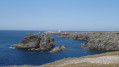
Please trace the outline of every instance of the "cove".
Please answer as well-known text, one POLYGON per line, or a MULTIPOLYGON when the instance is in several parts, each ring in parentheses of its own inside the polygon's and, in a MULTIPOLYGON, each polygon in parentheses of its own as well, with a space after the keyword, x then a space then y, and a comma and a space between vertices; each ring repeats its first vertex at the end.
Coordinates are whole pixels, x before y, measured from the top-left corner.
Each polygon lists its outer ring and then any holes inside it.
POLYGON ((60 46, 58 45, 64 44, 66 46, 66 50, 59 52, 55 53, 51 53, 48 51, 31 51, 24 49, 15 49, 9 48, 13 45, 20 41, 25 35, 25 33, 29 33, 29 32, 33 33, 37 33, 39 32, 43 33, 45 31, 11 31, 5 30, 7 31, 0 31, 0 66, 7 65, 39 65, 48 63, 58 60, 71 57, 80 57, 84 56, 98 54, 103 53, 106 51, 90 50, 81 48, 80 45, 81 43, 85 43, 86 41, 75 40, 63 38, 61 37, 58 36, 60 35, 50 35, 54 38, 54 42, 55 46, 60 46))

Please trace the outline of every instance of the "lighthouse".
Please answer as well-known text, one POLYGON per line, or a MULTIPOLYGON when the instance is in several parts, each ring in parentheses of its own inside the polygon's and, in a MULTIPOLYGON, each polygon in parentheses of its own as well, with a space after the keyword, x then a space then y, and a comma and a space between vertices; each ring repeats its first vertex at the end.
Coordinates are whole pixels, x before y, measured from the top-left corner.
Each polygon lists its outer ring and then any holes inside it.
POLYGON ((58 31, 59 32, 61 32, 60 28, 58 31))

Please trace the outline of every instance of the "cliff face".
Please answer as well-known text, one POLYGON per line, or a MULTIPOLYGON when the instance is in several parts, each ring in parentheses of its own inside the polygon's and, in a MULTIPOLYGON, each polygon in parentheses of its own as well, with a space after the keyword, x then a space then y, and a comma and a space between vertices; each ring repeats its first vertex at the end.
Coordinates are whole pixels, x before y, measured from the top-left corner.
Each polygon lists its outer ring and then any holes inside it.
MULTIPOLYGON (((53 33, 50 34, 52 34, 62 35, 60 37, 70 38, 76 40, 86 40, 86 43, 79 45, 82 47, 87 49, 91 49, 106 50, 119 50, 119 32, 57 32, 53 33)), ((49 31, 48 34, 49 34, 51 33, 49 31)))
POLYGON ((85 48, 92 49, 96 49, 109 50, 119 50, 119 34, 117 33, 111 33, 113 32, 108 33, 110 32, 106 33, 108 32, 96 35, 96 37, 94 37, 94 34, 91 38, 90 36, 89 38, 85 44, 81 44, 80 46, 85 48))
POLYGON ((26 48, 31 49, 34 50, 32 49, 37 50, 47 50, 54 47, 54 39, 51 37, 45 34, 44 35, 36 34, 27 33, 25 36, 20 42, 13 46, 15 48, 26 48))
POLYGON ((61 35, 61 37, 69 38, 77 40, 86 40, 86 43, 82 44, 80 44, 80 46, 86 49, 91 49, 106 50, 119 50, 119 32, 46 32, 42 35, 38 34, 32 34, 30 33, 26 34, 25 38, 24 38, 17 44, 12 47, 17 48, 27 48, 31 50, 47 50, 54 47, 54 39, 51 37, 46 34, 54 34, 61 35))

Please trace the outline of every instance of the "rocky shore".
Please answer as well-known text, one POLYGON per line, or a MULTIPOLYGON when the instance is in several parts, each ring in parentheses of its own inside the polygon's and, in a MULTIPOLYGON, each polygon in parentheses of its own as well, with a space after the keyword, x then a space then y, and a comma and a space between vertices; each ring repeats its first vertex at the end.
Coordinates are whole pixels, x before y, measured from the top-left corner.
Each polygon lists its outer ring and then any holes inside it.
POLYGON ((50 49, 54 47, 54 39, 48 35, 44 34, 42 36, 39 32, 38 34, 27 33, 23 39, 15 45, 14 44, 13 48, 27 48, 29 50, 46 50, 50 49))
MULTIPOLYGON (((25 38, 24 38, 17 44, 12 47, 19 48, 24 48, 41 49, 39 50, 43 49, 47 49, 54 48, 49 52, 58 52, 66 49, 67 48, 63 45, 61 45, 57 47, 53 48, 54 46, 54 39, 51 37, 47 35, 51 34, 56 35, 60 35, 60 37, 70 38, 76 40, 86 40, 86 43, 82 44, 80 44, 80 46, 86 49, 90 49, 107 50, 119 50, 119 32, 44 32, 44 34, 43 35, 37 34, 32 34, 30 33, 26 34, 25 38)), ((68 58, 60 60, 50 63, 39 66, 37 66, 36 67, 84 67, 84 66, 89 67, 118 67, 119 65, 119 51, 116 51, 112 52, 108 52, 103 54, 91 55, 85 57, 75 58, 68 58)), ((25 65, 21 66, 9 66, 12 67, 35 67, 36 66, 33 66, 28 65, 25 65)))
POLYGON ((45 32, 45 34, 49 34, 60 35, 60 37, 70 38, 76 40, 86 40, 86 43, 82 44, 80 44, 80 46, 86 49, 90 49, 105 50, 119 50, 119 32, 117 31, 113 31, 115 32, 45 32))

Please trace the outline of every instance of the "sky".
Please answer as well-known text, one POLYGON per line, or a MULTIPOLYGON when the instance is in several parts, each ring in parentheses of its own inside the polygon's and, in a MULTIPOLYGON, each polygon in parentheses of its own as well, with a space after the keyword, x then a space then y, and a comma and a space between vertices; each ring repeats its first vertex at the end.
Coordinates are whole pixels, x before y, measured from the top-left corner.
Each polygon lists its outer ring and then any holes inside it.
POLYGON ((0 30, 58 30, 75 31, 119 31, 119 0, 0 0, 0 30))

